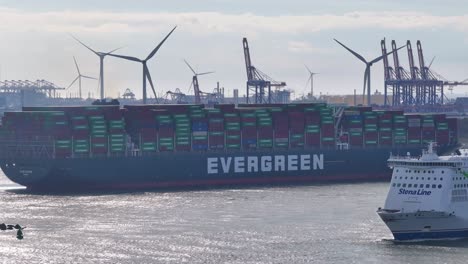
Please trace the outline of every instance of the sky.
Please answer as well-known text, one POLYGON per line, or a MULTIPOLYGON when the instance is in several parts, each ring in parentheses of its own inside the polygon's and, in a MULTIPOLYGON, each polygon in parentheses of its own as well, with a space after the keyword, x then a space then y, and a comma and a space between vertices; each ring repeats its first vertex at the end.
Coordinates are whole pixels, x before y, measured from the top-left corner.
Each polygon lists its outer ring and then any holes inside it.
MULTIPOLYGON (((276 80, 286 82, 294 97, 298 97, 309 92, 310 86, 306 86, 308 75, 305 65, 318 74, 314 78, 314 94, 351 94, 356 90, 362 92, 365 65, 332 40, 337 39, 369 60, 381 55, 380 42, 385 37, 388 49, 394 39, 399 47, 410 40, 415 51, 417 40, 421 40, 427 65, 435 56, 431 69, 448 80, 461 81, 468 78, 468 8, 464 1, 407 0, 329 0, 325 1, 305 0, 276 1, 270 0, 173 0, 169 1, 149 0, 41 0, 20 0, 10 1, 0 0, 0 80, 45 79, 66 88, 77 75, 73 59, 74 55, 82 73, 97 78, 99 74, 99 58, 75 41, 71 34, 97 51, 108 51, 121 47, 116 54, 145 58, 173 27, 178 27, 148 64, 158 95, 177 88, 188 95, 193 74, 184 63, 184 58, 199 72, 212 71, 216 73, 199 77, 200 90, 211 92, 218 81, 229 97, 234 89, 239 89, 241 95, 245 93, 246 72, 242 44, 242 37, 248 38, 253 65, 276 80)), ((105 95, 114 98, 129 88, 140 98, 142 94, 142 64, 106 56, 104 67, 105 95)), ((372 90, 383 91, 383 66, 381 62, 372 67, 372 90)), ((98 96, 98 84, 96 80, 83 80, 83 93, 98 96)), ((407 54, 404 48, 399 54, 403 67, 408 69, 407 54)), ((78 93, 78 85, 66 89, 65 93, 78 93)), ((455 92, 466 93, 468 87, 455 87, 455 92)))

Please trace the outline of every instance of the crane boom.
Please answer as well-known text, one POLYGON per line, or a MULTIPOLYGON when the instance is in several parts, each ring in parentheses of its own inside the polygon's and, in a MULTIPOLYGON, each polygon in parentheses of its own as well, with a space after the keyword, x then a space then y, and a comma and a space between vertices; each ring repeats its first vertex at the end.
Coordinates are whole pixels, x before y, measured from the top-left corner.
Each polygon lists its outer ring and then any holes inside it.
POLYGON ((391 75, 390 74, 390 70, 388 58, 386 55, 387 53, 385 39, 384 39, 382 40, 381 41, 381 46, 383 58, 384 68, 384 72, 385 80, 389 80, 391 75))
POLYGON ((408 39, 407 43, 407 47, 409 63, 411 75, 411 79, 415 80, 416 78, 417 80, 417 68, 415 67, 413 53, 411 43, 408 39))
POLYGON ((246 66, 247 77, 248 81, 250 81, 254 79, 254 71, 253 67, 251 63, 250 53, 248 43, 247 38, 243 38, 243 42, 244 54, 246 66))
POLYGON ((421 75, 422 79, 427 79, 427 69, 425 66, 424 58, 423 53, 422 46, 420 40, 418 40, 417 43, 418 56, 419 60, 421 75))
POLYGON ((399 61, 398 55, 397 48, 395 40, 392 40, 392 50, 394 51, 393 54, 394 62, 395 72, 395 76, 397 80, 401 80, 401 73, 399 61))

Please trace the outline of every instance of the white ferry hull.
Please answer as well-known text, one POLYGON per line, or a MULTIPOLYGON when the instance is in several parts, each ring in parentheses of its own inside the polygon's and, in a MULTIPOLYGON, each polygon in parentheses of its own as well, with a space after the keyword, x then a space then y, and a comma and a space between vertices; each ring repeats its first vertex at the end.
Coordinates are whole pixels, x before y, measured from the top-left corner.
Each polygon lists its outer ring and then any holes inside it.
POLYGON ((457 155, 439 156, 433 151, 433 144, 430 144, 427 151, 423 151, 423 155, 419 157, 399 157, 391 156, 388 162, 393 171, 389 189, 384 206, 376 211, 392 233, 396 241, 468 238, 468 150, 458 151, 457 155))
POLYGON ((391 213, 380 210, 377 212, 392 233, 396 241, 422 240, 441 239, 468 238, 468 219, 453 215, 449 213, 441 212, 422 212, 400 213, 402 212, 391 213))

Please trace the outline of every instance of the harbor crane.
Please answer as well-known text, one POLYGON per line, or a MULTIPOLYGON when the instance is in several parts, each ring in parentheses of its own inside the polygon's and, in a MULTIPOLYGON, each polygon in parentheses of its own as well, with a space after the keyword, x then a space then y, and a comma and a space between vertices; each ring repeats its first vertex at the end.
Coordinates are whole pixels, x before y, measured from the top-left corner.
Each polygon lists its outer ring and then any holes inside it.
POLYGON ((266 74, 259 70, 259 69, 252 65, 248 43, 247 38, 243 38, 243 45, 247 76, 246 91, 246 99, 249 104, 251 100, 250 96, 250 92, 253 92, 254 100, 253 98, 253 103, 259 104, 260 103, 272 103, 272 94, 271 87, 278 89, 286 86, 286 82, 279 82, 274 80, 266 74))

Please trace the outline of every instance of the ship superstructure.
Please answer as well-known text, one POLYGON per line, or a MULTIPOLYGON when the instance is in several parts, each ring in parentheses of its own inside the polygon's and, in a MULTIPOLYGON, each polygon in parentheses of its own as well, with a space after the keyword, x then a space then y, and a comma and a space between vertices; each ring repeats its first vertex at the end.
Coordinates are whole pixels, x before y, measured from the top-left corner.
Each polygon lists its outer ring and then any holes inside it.
POLYGON ((433 143, 430 143, 427 151, 423 151, 423 155, 418 157, 404 156, 391 156, 387 163, 393 170, 389 191, 383 208, 379 208, 377 212, 393 234, 394 238, 399 241, 409 240, 432 239, 459 238, 468 237, 468 150, 462 150, 453 155, 445 156, 438 156, 433 150, 433 143))

